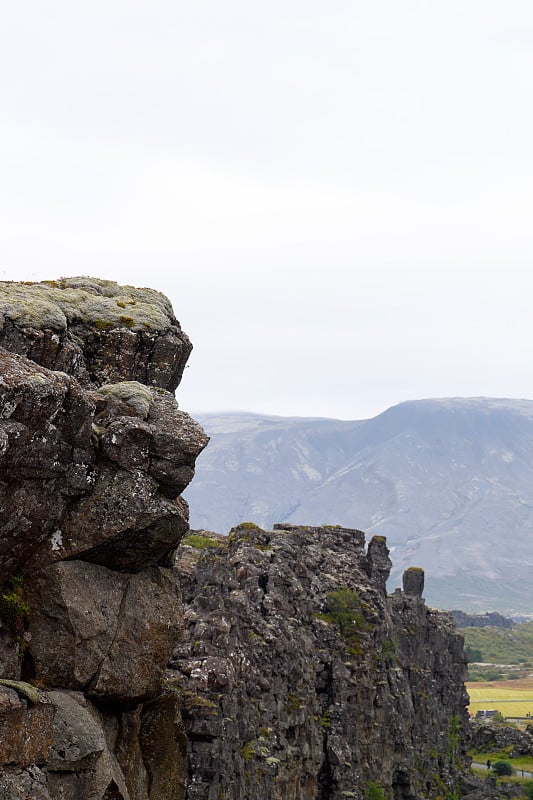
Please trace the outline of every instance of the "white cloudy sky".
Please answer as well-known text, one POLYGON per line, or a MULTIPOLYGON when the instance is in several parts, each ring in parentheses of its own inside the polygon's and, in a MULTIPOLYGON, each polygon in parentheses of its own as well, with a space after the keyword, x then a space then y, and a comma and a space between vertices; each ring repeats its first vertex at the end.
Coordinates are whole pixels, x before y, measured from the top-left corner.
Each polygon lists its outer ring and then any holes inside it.
POLYGON ((195 348, 177 399, 189 411, 245 409, 270 413, 362 418, 409 398, 466 395, 533 397, 533 5, 530 0, 304 0, 193 0, 22 1, 3 5, 0 33, 0 279, 34 280, 84 273, 157 288, 167 293, 195 348))

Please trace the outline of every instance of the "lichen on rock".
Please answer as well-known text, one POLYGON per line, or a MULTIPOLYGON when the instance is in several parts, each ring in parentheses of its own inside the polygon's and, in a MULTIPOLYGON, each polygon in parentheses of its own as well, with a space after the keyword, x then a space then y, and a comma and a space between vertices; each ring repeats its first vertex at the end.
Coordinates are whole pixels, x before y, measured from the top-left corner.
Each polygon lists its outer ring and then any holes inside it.
POLYGON ((93 278, 77 277, 37 283, 0 282, 0 345, 52 370, 66 372, 84 383, 100 384, 134 380, 146 384, 173 390, 179 385, 192 345, 175 318, 170 302, 164 295, 151 289, 139 289, 93 278))
POLYGON ((6 319, 21 327, 29 327, 41 330, 48 328, 57 331, 65 330, 69 326, 78 323, 104 330, 114 327, 123 327, 134 330, 151 330, 164 331, 172 325, 173 315, 171 306, 167 298, 154 290, 120 286, 114 282, 88 278, 66 278, 42 283, 22 283, 0 282, 0 330, 6 319))

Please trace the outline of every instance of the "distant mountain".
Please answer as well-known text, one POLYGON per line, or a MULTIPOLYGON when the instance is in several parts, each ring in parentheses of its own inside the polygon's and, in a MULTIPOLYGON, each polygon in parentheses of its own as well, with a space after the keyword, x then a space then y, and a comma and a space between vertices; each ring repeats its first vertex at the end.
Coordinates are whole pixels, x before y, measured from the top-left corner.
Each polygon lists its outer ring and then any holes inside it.
POLYGON ((224 532, 240 521, 251 520, 265 528, 284 521, 303 524, 338 523, 387 536, 394 564, 390 587, 398 586, 405 566, 422 566, 426 571, 426 599, 435 606, 473 611, 499 610, 505 613, 532 613, 531 588, 533 581, 533 401, 475 398, 411 401, 393 407, 373 419, 353 422, 318 418, 288 418, 239 413, 196 415, 212 440, 197 462, 196 477, 185 494, 191 505, 191 526, 224 532))

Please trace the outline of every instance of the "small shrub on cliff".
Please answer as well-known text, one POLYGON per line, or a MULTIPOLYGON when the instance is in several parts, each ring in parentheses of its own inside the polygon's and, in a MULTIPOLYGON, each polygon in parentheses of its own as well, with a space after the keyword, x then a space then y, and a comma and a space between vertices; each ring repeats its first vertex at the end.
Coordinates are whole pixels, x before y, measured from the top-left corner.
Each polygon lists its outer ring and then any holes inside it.
POLYGON ((324 606, 325 616, 338 625, 340 630, 341 635, 348 638, 355 633, 359 632, 365 625, 365 620, 361 610, 361 601, 358 593, 346 587, 342 587, 327 594, 324 606))
POLYGON ((387 661, 391 660, 394 656, 396 651, 396 647, 394 642, 388 639, 383 641, 382 650, 382 655, 384 660, 387 661))
POLYGON ((373 781, 369 781, 366 787, 364 796, 364 800, 386 800, 385 792, 378 782, 373 781))
POLYGON ((13 632, 19 636, 23 635, 29 612, 29 606, 24 599, 24 582, 22 576, 12 576, 9 580, 8 585, 0 596, 0 619, 10 627, 13 632))
POLYGON ((454 765, 458 755, 459 749, 461 730, 461 720, 458 714, 453 714, 450 720, 448 731, 448 741, 447 754, 451 764, 454 765))
POLYGON ((331 713, 329 710, 325 711, 321 718, 321 726, 324 731, 328 731, 331 727, 331 713))

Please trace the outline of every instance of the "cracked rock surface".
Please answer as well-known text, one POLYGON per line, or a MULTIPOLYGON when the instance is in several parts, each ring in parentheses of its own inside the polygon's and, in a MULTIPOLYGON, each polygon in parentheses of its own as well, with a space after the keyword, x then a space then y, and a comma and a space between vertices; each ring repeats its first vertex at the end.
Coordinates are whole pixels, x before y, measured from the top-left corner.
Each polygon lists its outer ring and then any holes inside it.
POLYGON ((391 799, 436 797, 455 790, 466 755, 458 734, 467 725, 463 641, 448 615, 428 609, 420 597, 399 591, 387 596, 385 584, 391 565, 384 537, 374 537, 365 548, 364 533, 336 526, 308 527, 281 525, 268 532, 248 523, 235 527, 228 538, 198 531, 179 547, 176 567, 182 588, 186 636, 174 652, 166 675, 184 691, 186 729, 189 740, 188 800, 238 799, 255 800, 341 800, 348 797, 363 799, 369 782, 377 782, 391 799))

